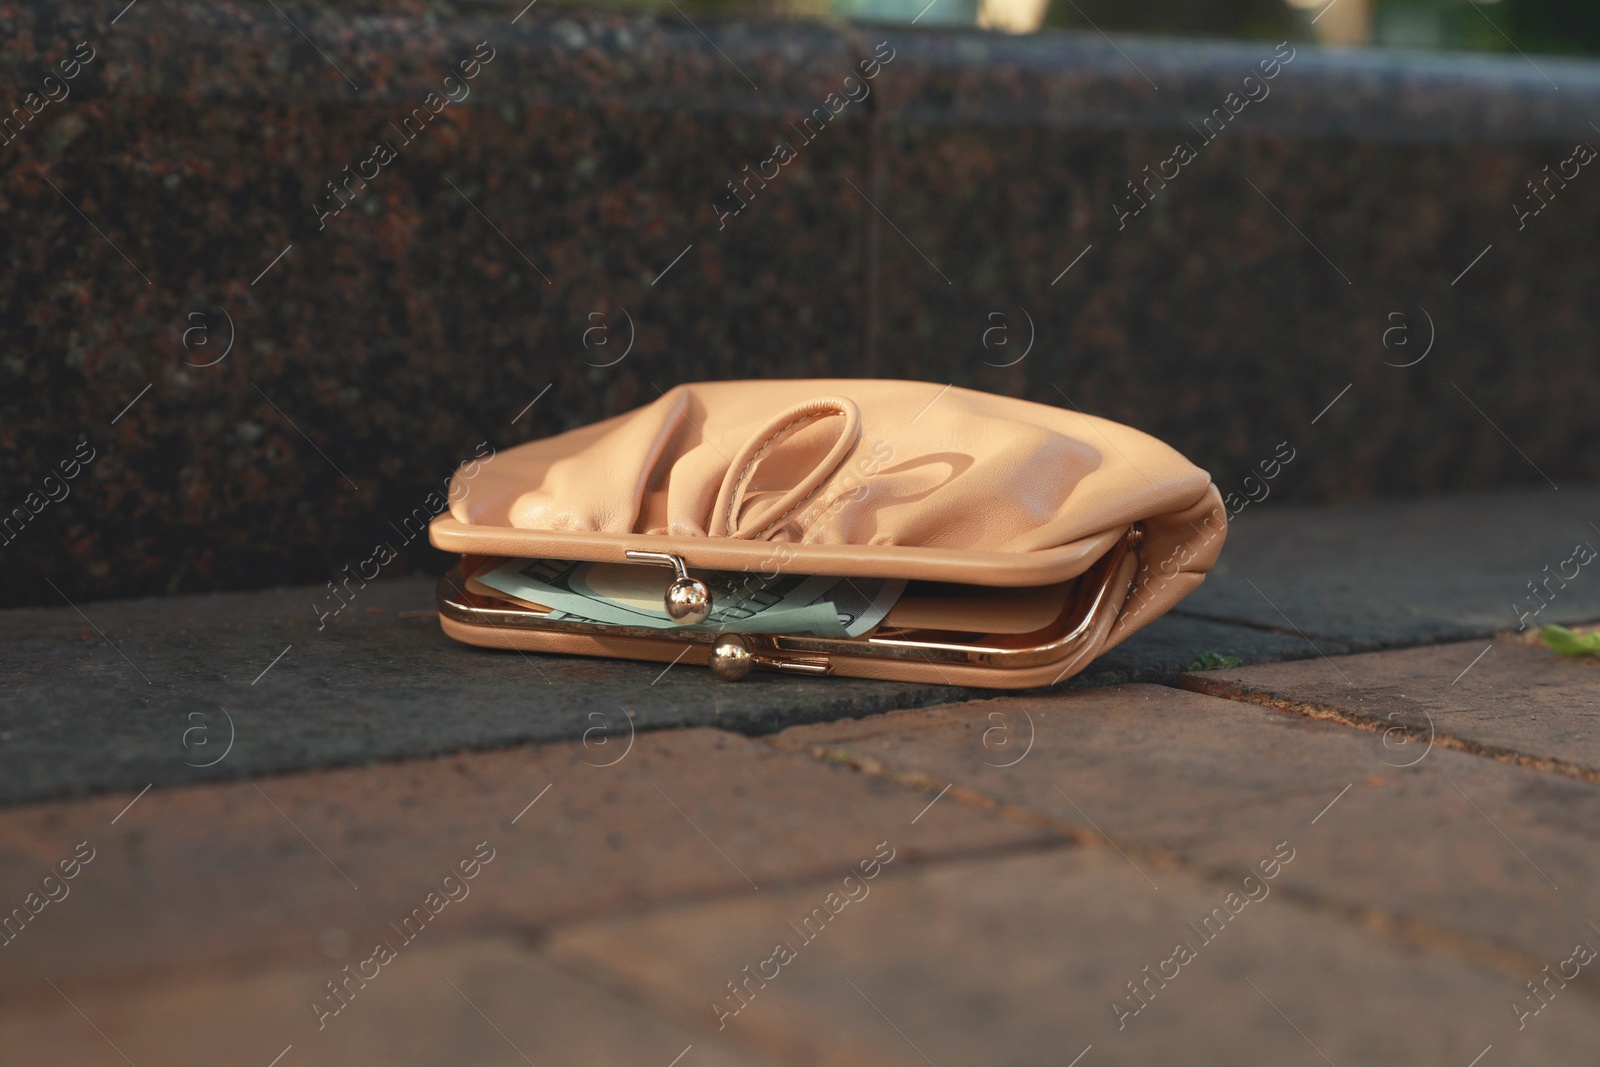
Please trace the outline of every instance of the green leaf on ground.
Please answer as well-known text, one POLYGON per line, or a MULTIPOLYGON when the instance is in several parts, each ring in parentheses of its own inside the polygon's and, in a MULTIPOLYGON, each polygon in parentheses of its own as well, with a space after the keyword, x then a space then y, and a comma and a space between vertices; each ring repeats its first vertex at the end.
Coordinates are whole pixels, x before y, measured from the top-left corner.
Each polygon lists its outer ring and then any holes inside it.
POLYGON ((1600 657, 1600 632, 1588 633, 1579 633, 1558 625, 1546 625, 1540 629, 1540 637, 1554 651, 1559 655, 1568 656, 1590 655, 1600 657))
POLYGON ((1188 671, 1201 671, 1231 668, 1239 666, 1242 662, 1240 658, 1209 651, 1204 653, 1188 667, 1188 671))

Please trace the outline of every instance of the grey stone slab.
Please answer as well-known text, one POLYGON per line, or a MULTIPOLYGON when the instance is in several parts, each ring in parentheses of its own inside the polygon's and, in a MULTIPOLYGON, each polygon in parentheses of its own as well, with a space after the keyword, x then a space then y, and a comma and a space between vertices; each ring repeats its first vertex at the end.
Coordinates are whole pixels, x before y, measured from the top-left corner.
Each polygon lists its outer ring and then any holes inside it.
MULTIPOLYGON (((939 686, 759 675, 738 686, 715 685, 703 671, 620 661, 479 651, 445 639, 432 616, 430 579, 373 582, 325 631, 317 630, 318 587, 81 605, 0 613, 0 657, 9 694, 0 712, 0 803, 576 737, 595 729, 619 729, 628 711, 636 729, 710 724, 751 733, 994 694, 939 686), (206 767, 233 737, 228 760, 206 767)), ((1600 492, 1564 490, 1334 509, 1256 508, 1241 515, 1216 571, 1192 598, 1067 683, 1068 688, 1141 681, 1171 683, 1204 651, 1238 656, 1246 665, 1470 636, 1516 625, 1511 603, 1535 604, 1526 586, 1560 567, 1578 541, 1600 543, 1583 514, 1600 514, 1600 492)), ((1547 603, 1531 621, 1571 621, 1600 616, 1600 579, 1591 563, 1569 582, 1545 584, 1547 603)))
POLYGON ((1530 625, 1579 622, 1600 617, 1600 559, 1586 565, 1571 562, 1578 543, 1600 548, 1600 489, 1561 487, 1410 502, 1380 502, 1329 508, 1279 507, 1269 502, 1247 508, 1233 525, 1219 563, 1199 590, 1179 606, 1183 613, 1267 628, 1317 641, 1347 642, 1367 648, 1455 640, 1517 628, 1525 611, 1530 625), (1528 588, 1565 573, 1571 581, 1551 580, 1540 600, 1528 588))
MULTIPOLYGON (((331 604, 326 587, 80 604, 81 608, 21 609, 0 613, 0 673, 8 690, 0 711, 0 803, 434 754, 464 749, 621 734, 629 717, 635 730, 706 724, 751 732, 993 694, 941 686, 758 674, 737 685, 721 684, 700 668, 476 649, 445 638, 431 612, 433 581, 417 578, 374 582, 320 632, 314 603, 331 604)), ((1079 684, 1134 680, 1172 681, 1201 651, 1231 651, 1251 662, 1271 662, 1301 646, 1298 639, 1176 618, 1161 620, 1112 653, 1079 684)))
POLYGON ((1418 945, 1444 944, 1515 974, 1532 977, 1578 939, 1600 938, 1588 923, 1600 921, 1600 783, 1472 754, 1397 733, 1358 729, 1163 687, 1138 685, 898 712, 868 720, 796 727, 770 740, 937 793, 949 785, 947 798, 1042 821, 1086 843, 1112 843, 1160 885, 1166 871, 1244 872, 1263 848, 1288 838, 1300 852, 1293 895, 1302 906, 1355 919, 1418 945))
MULTIPOLYGON (((1281 634, 1267 629, 1184 615, 1172 612, 1132 636, 1129 640, 1102 656, 1068 684, 1070 688, 1138 682, 1173 684, 1206 652, 1238 658, 1244 664, 1268 664, 1316 656, 1318 651, 1297 634, 1281 634)), ((1345 642, 1320 641, 1322 652, 1331 655, 1350 650, 1354 645, 1345 642)))
POLYGON ((0 802, 389 759, 528 742, 581 738, 590 729, 622 735, 630 716, 635 730, 707 724, 751 731, 949 699, 948 687, 871 682, 814 681, 769 674, 740 685, 719 684, 704 670, 584 657, 547 656, 471 648, 444 637, 432 612, 432 580, 405 579, 373 583, 321 633, 313 607, 319 588, 87 604, 82 609, 23 609, 0 614, 0 647, 8 691, 0 719, 0 802), (225 749, 231 734, 228 758, 206 769, 225 749))

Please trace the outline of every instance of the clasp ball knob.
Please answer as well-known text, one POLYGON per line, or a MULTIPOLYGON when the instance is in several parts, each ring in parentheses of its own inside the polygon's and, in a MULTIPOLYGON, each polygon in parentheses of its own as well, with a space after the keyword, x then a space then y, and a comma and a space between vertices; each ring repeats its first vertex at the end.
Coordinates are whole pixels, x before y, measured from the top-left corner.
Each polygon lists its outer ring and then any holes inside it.
POLYGON ((754 666, 754 657, 747 640, 739 634, 723 634, 714 644, 710 653, 709 664, 714 673, 724 681, 737 681, 749 676, 754 666))
POLYGON ((711 593, 705 583, 692 577, 682 576, 674 579, 667 588, 664 598, 665 611, 674 622, 683 625, 692 625, 702 623, 709 617, 712 607, 711 593))

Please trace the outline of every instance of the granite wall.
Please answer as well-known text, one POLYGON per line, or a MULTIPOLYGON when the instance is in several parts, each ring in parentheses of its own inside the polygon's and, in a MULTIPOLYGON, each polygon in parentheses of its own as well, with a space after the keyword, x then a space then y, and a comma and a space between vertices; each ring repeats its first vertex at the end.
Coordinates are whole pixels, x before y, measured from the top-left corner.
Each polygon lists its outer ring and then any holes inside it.
POLYGON ((1600 176, 1575 145, 1600 142, 1600 67, 1573 61, 1332 53, 1296 44, 1206 44, 1059 34, 1020 38, 914 28, 645 15, 516 3, 136 4, 0 4, 0 108, 15 109, 0 134, 0 518, 0 605, 322 581, 384 541, 406 550, 391 571, 440 566, 407 524, 461 460, 635 406, 684 380, 753 376, 870 375, 943 380, 1109 415, 1162 435, 1211 470, 1225 491, 1307 501, 1439 492, 1600 476, 1600 376, 1592 237, 1600 220, 1600 176), (1287 440, 1296 457, 1269 483, 1244 481, 1287 440))

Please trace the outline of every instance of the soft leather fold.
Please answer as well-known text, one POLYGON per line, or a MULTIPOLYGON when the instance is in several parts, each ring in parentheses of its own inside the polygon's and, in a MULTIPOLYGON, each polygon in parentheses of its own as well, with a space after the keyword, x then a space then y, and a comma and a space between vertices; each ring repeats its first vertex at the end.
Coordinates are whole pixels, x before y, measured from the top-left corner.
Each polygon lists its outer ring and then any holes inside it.
MULTIPOLYGON (((634 412, 507 450, 453 496, 449 522, 435 524, 434 543, 453 551, 499 551, 521 544, 529 555, 584 557, 586 544, 618 559, 622 545, 663 538, 688 557, 755 564, 765 542, 787 545, 786 562, 794 570, 826 574, 841 556, 879 558, 888 572, 905 577, 909 559, 944 559, 930 578, 1019 585, 1071 577, 1098 554, 1086 546, 1137 521, 1155 525, 1202 506, 1213 492, 1208 475, 1168 446, 1138 430, 1071 410, 936 383, 837 379, 833 380, 712 382, 679 386, 634 412)), ((1183 570, 1194 574, 1208 565, 1199 549, 1183 570)))

